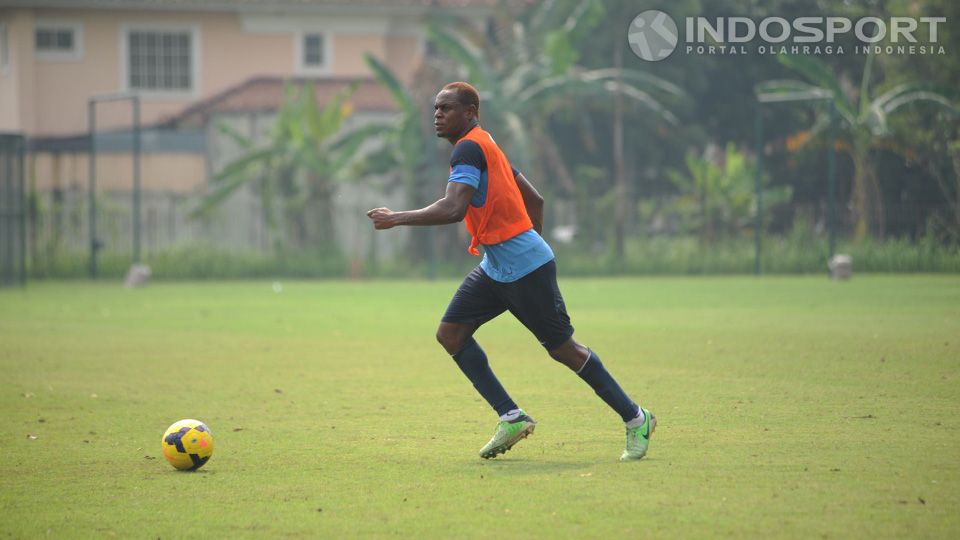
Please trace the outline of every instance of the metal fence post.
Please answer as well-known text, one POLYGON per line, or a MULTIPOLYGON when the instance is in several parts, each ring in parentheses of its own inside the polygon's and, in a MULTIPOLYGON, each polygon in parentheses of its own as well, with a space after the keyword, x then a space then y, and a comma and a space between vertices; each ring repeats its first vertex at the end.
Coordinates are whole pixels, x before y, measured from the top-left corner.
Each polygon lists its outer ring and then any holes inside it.
POLYGON ((755 119, 756 155, 756 175, 755 179, 756 201, 755 244, 755 251, 754 274, 759 276, 762 270, 761 257, 762 257, 761 250, 762 247, 761 240, 763 218, 762 195, 763 153, 763 130, 762 107, 762 103, 757 103, 755 119))
POLYGON ((96 217, 97 212, 96 197, 96 143, 95 136, 96 130, 95 111, 96 101, 91 98, 88 103, 89 155, 88 172, 89 176, 88 180, 89 198, 89 218, 90 222, 89 226, 90 242, 90 264, 89 269, 91 278, 97 278, 97 252, 99 245, 97 238, 96 217))
POLYGON ((141 141, 140 118, 140 99, 138 95, 133 95, 131 100, 133 117, 133 177, 133 263, 138 264, 141 260, 141 182, 140 167, 141 141))
POLYGON ((27 203, 24 166, 26 146, 26 138, 18 133, 0 134, 0 286, 15 285, 25 286, 27 282, 26 249, 27 203))
POLYGON ((25 139, 21 138, 18 145, 17 159, 18 165, 17 169, 19 177, 20 220, 20 233, 19 237, 20 249, 19 253, 20 259, 20 273, 21 283, 24 287, 27 282, 26 253, 27 202, 25 177, 26 175, 24 167, 26 146, 25 139))
POLYGON ((97 152, 96 139, 96 104, 100 102, 131 101, 133 125, 132 130, 132 155, 133 175, 132 210, 132 233, 133 263, 140 263, 141 253, 141 173, 140 169, 141 149, 140 98, 138 94, 121 93, 95 96, 88 100, 89 151, 90 159, 89 165, 90 205, 90 234, 91 242, 90 271, 92 279, 97 276, 97 252, 101 246, 96 236, 96 156, 97 152))
POLYGON ((11 225, 15 218, 13 184, 13 173, 11 160, 13 145, 12 137, 0 136, 0 164, 2 168, 0 172, 0 285, 6 285, 13 280, 13 259, 14 255, 12 245, 10 241, 13 232, 11 225))
POLYGON ((835 177, 836 157, 835 141, 836 133, 836 105, 832 100, 830 103, 830 114, 828 142, 828 213, 827 221, 828 223, 828 237, 829 251, 828 260, 832 258, 835 252, 835 201, 836 181, 835 177))
POLYGON ((760 274, 760 242, 759 233, 760 223, 759 218, 762 207, 761 202, 761 180, 760 173, 762 162, 762 120, 760 112, 762 103, 771 103, 822 100, 830 100, 829 152, 828 157, 828 185, 829 195, 828 224, 830 257, 832 257, 834 249, 834 231, 835 155, 834 146, 836 111, 833 92, 822 88, 810 88, 801 90, 781 92, 757 92, 758 107, 756 127, 758 154, 758 168, 757 185, 758 211, 757 260, 755 264, 755 273, 760 274))

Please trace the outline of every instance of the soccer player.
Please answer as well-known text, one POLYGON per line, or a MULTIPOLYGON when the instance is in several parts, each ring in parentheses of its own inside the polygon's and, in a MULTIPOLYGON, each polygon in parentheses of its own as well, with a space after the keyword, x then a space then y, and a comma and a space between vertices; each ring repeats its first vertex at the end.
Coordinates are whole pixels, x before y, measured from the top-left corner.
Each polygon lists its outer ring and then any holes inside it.
POLYGON ((464 221, 472 239, 468 252, 479 257, 478 247, 483 247, 483 260, 461 283, 441 320, 436 337, 483 398, 500 417, 494 436, 480 451, 480 457, 488 459, 505 452, 534 431, 536 422, 512 400, 490 368, 486 355, 473 336, 478 327, 508 310, 535 335, 550 356, 576 373, 622 418, 626 427, 626 447, 620 460, 638 460, 645 455, 657 422, 654 415, 631 400, 606 369, 597 354, 574 339, 572 327, 557 282, 554 254, 542 237, 543 198, 522 174, 513 168, 491 136, 479 126, 479 96, 475 88, 463 81, 446 84, 435 98, 434 124, 437 136, 447 139, 454 147, 450 162, 450 173, 444 197, 429 206, 416 210, 395 212, 381 206, 366 213, 378 231, 401 225, 438 225, 464 221))

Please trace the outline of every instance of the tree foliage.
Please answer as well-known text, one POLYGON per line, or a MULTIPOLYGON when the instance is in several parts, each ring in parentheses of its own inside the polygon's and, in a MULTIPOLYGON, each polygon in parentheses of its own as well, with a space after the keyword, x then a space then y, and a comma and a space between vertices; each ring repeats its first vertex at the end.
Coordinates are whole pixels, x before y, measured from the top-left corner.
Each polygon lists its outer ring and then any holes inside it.
MULTIPOLYGON (((867 58, 860 80, 858 91, 844 86, 840 77, 824 62, 812 56, 783 55, 778 58, 782 63, 813 83, 808 85, 801 81, 765 81, 757 86, 758 96, 775 97, 779 95, 803 93, 819 96, 827 96, 839 119, 839 134, 845 143, 842 147, 848 150, 854 166, 854 173, 851 205, 855 238, 864 238, 869 230, 879 237, 884 235, 884 215, 882 194, 874 161, 870 153, 882 139, 891 136, 888 118, 896 111, 919 102, 927 102, 943 108, 953 114, 958 114, 957 108, 944 90, 939 90, 929 81, 903 83, 883 92, 873 90, 871 75, 876 56, 872 52, 867 58)), ((814 132, 823 133, 828 126, 830 115, 821 111, 815 124, 814 132)))
POLYGON ((367 126, 347 130, 345 122, 352 112, 349 100, 356 90, 356 84, 338 93, 322 107, 317 106, 313 83, 298 86, 288 83, 285 87, 285 97, 265 143, 260 144, 250 135, 243 134, 223 122, 218 125, 219 131, 242 148, 242 154, 227 164, 212 180, 212 188, 194 212, 195 217, 205 215, 222 204, 241 187, 252 186, 258 196, 264 222, 273 233, 275 247, 282 248, 285 241, 298 248, 310 246, 326 249, 333 249, 335 236, 332 200, 338 182, 344 179, 343 173, 357 157, 365 142, 379 130, 379 126, 367 126))

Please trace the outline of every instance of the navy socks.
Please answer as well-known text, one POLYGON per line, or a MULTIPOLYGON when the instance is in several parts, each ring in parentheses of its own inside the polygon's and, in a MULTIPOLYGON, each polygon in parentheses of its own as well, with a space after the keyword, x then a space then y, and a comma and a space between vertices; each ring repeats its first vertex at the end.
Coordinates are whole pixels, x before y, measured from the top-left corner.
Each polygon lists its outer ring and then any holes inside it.
POLYGON ((627 422, 638 416, 639 406, 629 398, 605 368, 596 354, 591 351, 589 358, 577 374, 582 379, 592 388, 601 399, 622 417, 623 421, 627 422))
MULTIPOLYGON (((475 339, 471 338, 467 344, 457 353, 451 356, 478 392, 501 417, 518 407, 505 390, 490 368, 486 355, 475 339)), ((608 372, 596 354, 591 351, 590 356, 578 374, 596 393, 604 402, 620 415, 625 423, 637 418, 639 407, 627 395, 608 372)))
POLYGON ((483 398, 494 408, 497 414, 501 416, 518 407, 506 392, 490 368, 486 355, 475 339, 471 338, 467 344, 457 353, 451 356, 457 364, 483 398))

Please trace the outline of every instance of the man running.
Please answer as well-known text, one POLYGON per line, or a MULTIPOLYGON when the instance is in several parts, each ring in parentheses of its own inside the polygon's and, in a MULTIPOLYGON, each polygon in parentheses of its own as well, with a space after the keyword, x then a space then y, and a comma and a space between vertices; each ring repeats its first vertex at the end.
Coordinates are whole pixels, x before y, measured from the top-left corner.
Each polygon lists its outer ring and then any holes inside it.
POLYGON ((366 213, 378 231, 401 225, 438 225, 464 221, 472 238, 469 253, 479 256, 478 246, 483 248, 483 260, 461 283, 441 320, 436 337, 484 399, 500 417, 494 436, 479 452, 487 460, 511 449, 516 443, 533 432, 536 424, 510 397, 490 368, 486 355, 473 336, 478 327, 508 310, 535 335, 551 357, 577 373, 626 423, 626 447, 620 460, 638 460, 645 455, 657 422, 654 414, 633 402, 604 367, 597 354, 577 341, 556 280, 554 254, 542 237, 543 199, 534 187, 510 163, 489 134, 479 126, 479 95, 475 88, 463 81, 446 84, 436 97, 434 119, 437 136, 447 139, 454 147, 450 162, 451 170, 444 197, 423 209, 395 212, 381 206, 366 213))

